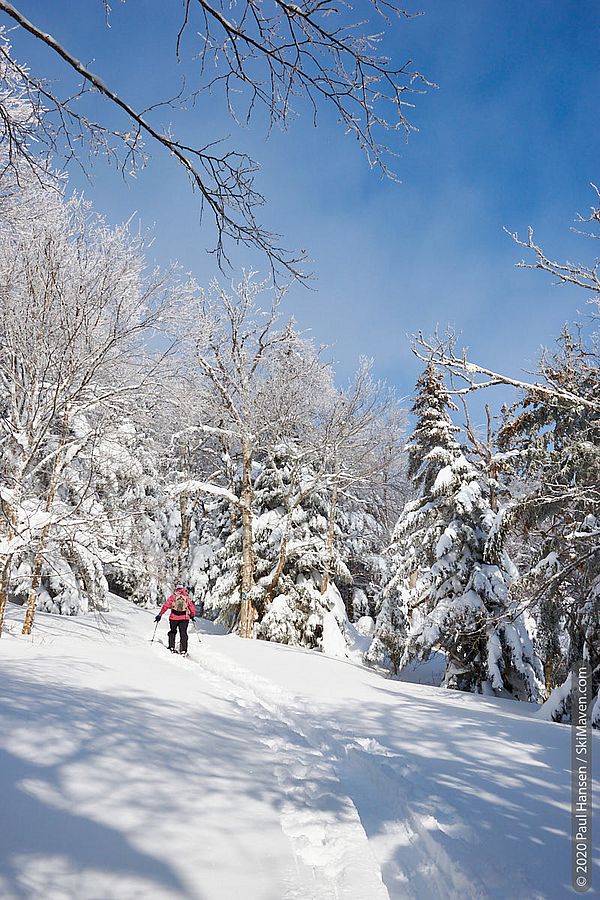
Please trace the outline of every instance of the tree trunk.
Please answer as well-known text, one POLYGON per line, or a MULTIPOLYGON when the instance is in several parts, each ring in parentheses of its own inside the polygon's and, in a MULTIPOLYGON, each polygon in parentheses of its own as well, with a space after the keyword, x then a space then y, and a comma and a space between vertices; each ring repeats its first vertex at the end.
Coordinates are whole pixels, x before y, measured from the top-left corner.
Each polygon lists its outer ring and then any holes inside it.
POLYGON ((36 610, 37 600, 37 591, 40 583, 45 549, 47 540, 51 529, 51 524, 49 521, 44 527, 41 532, 34 562, 33 574, 29 593, 26 613, 22 630, 22 635, 27 635, 31 634, 36 610))
POLYGON ((65 409, 62 425, 62 431, 60 441, 56 453, 45 506, 45 510, 49 515, 48 521, 44 526, 41 532, 35 558, 31 585, 28 597, 27 608, 21 635, 30 635, 33 625, 37 602, 37 591, 40 583, 45 549, 51 529, 51 522, 50 515, 64 464, 61 451, 66 441, 68 421, 68 411, 65 409))
POLYGON ((10 579, 11 563, 12 559, 11 555, 7 555, 2 570, 2 574, 0 578, 0 637, 2 636, 6 606, 8 599, 8 594, 10 579))
MULTIPOLYGON (((10 583, 10 577, 12 561, 12 554, 6 554, 2 567, 2 573, 0 577, 0 638, 2 635, 6 608, 10 583)), ((17 515, 15 507, 4 501, 0 501, 1 511, 2 517, 6 525, 6 535, 9 540, 16 534, 16 529, 17 515)))
MULTIPOLYGON (((177 574, 179 583, 183 584, 183 579, 185 567, 188 562, 191 527, 191 514, 189 506, 189 496, 187 492, 183 491, 179 496, 181 528, 179 545, 177 574)), ((185 480, 188 480, 190 476, 190 460, 189 445, 186 440, 183 447, 182 474, 185 480)))
POLYGON ((181 532, 178 558, 178 580, 182 582, 185 567, 188 561, 190 540, 191 524, 191 516, 189 508, 189 498, 186 492, 182 492, 180 495, 181 532))
POLYGON ((547 659, 543 665, 545 688, 545 699, 549 698, 554 686, 554 663, 552 659, 547 659))
POLYGON ((267 591, 266 600, 267 604, 271 604, 276 589, 284 569, 287 556, 287 544, 288 536, 286 531, 281 543, 278 562, 270 584, 267 591))
POLYGON ((253 497, 252 480, 252 447, 249 439, 245 438, 242 441, 242 460, 243 472, 241 497, 242 501, 242 554, 241 577, 241 599, 239 631, 241 636, 247 638, 252 637, 254 625, 257 617, 256 610, 252 601, 251 593, 254 583, 253 539, 252 534, 252 501, 253 497))
POLYGON ((335 534, 335 517, 337 508, 338 492, 337 478, 333 483, 330 504, 327 544, 328 554, 328 569, 323 576, 321 586, 321 594, 325 594, 328 588, 331 574, 335 534))

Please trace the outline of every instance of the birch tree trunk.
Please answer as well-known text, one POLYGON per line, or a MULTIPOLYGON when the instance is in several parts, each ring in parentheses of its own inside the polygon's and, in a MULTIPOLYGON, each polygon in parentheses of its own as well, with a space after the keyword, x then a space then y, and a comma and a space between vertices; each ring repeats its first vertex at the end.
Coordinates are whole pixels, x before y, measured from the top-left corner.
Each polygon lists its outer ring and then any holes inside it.
MULTIPOLYGON (((17 532, 18 510, 21 496, 23 479, 26 465, 25 460, 25 450, 21 443, 13 442, 13 454, 18 457, 18 461, 15 465, 14 479, 15 491, 10 502, 3 498, 0 502, 0 512, 3 529, 8 540, 15 536, 17 532)), ((15 354, 11 354, 10 361, 10 426, 13 434, 25 431, 22 420, 18 392, 16 387, 19 382, 18 371, 18 362, 15 354)), ((2 635, 9 589, 12 563, 12 554, 4 554, 2 560, 2 573, 0 577, 0 638, 2 635)), ((33 388, 31 394, 35 396, 33 388)))
POLYGON ((251 441, 246 436, 242 440, 242 465, 243 473, 241 497, 242 501, 242 550, 241 583, 240 632, 241 637, 252 638, 253 629, 257 616, 256 610, 252 602, 251 593, 254 583, 254 570, 252 524, 252 502, 253 498, 252 477, 252 462, 253 458, 251 441))
POLYGON ((7 554, 2 569, 2 573, 0 579, 0 637, 2 636, 6 606, 8 598, 8 590, 9 588, 12 556, 7 554))
MULTIPOLYGON (((178 557, 178 581, 183 584, 183 576, 185 567, 189 560, 189 551, 191 527, 191 514, 189 504, 189 497, 188 493, 184 491, 179 496, 181 527, 180 539, 178 557)), ((186 444, 184 451, 184 468, 183 475, 185 480, 189 479, 190 475, 189 454, 189 449, 186 444)))
POLYGON ((45 505, 45 510, 49 517, 41 532, 35 557, 31 584, 27 604, 27 608, 22 630, 22 635, 30 635, 32 630, 37 604, 37 593, 41 579, 44 556, 47 542, 51 529, 51 520, 50 516, 60 478, 64 465, 62 450, 66 442, 68 422, 68 410, 65 410, 62 425, 62 431, 54 462, 53 469, 45 505))
MULTIPOLYGON (((12 554, 3 554, 2 573, 0 577, 0 638, 3 631, 6 607, 8 600, 8 596, 12 563, 12 554)), ((16 535, 17 512, 14 505, 8 503, 2 499, 1 504, 2 517, 6 528, 6 535, 9 540, 16 535)), ((21 481, 20 477, 17 481, 20 491, 21 481)))
MULTIPOLYGON (((34 562, 33 574, 29 593, 26 613, 22 630, 22 635, 27 635, 31 634, 36 610, 37 600, 37 592, 40 584, 44 555, 47 541, 51 528, 51 524, 49 521, 43 528, 40 536, 34 562)), ((53 498, 55 492, 54 490, 52 497, 53 498)))
POLYGON ((335 536, 335 519, 337 507, 338 495, 338 483, 336 478, 333 483, 332 487, 330 503, 329 519, 327 540, 328 562, 328 569, 323 576, 321 586, 321 594, 325 594, 328 588, 330 580, 335 536))
POLYGON ((180 541, 178 559, 178 581, 182 582, 185 567, 188 561, 191 529, 191 516, 189 506, 189 497, 186 492, 182 492, 179 497, 180 505, 181 529, 180 541))

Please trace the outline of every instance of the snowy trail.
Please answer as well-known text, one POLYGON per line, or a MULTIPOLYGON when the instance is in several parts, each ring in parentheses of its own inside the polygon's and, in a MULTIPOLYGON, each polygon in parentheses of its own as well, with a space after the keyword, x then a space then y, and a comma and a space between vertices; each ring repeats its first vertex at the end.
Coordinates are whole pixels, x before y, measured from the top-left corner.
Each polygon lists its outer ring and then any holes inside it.
MULTIPOLYGON (((277 794, 268 775, 276 760, 255 752, 248 739, 248 729, 232 718, 226 704, 216 692, 210 695, 210 707, 176 698, 190 691, 186 672, 163 673, 172 666, 159 663, 150 676, 146 652, 127 656, 127 674, 150 689, 145 696, 115 681, 115 671, 91 655, 88 673, 78 659, 65 657, 68 671, 50 657, 47 668, 33 653, 25 666, 14 667, 15 683, 4 682, 14 700, 15 714, 3 716, 3 774, 15 772, 14 786, 3 811, 11 825, 10 841, 3 840, 1 854, 8 864, 0 866, 9 883, 0 888, 2 897, 63 897, 125 900, 135 897, 285 897, 289 886, 304 884, 280 829, 277 794), (61 674, 61 685, 44 689, 37 677, 55 676, 61 674), (37 669, 35 680, 28 678, 29 669, 37 669)), ((124 672, 116 670, 118 680, 125 681, 124 672)))
MULTIPOLYGON (((298 745, 265 738, 282 762, 277 769, 278 779, 288 798, 284 809, 282 823, 304 863, 321 865, 339 881, 341 872, 350 897, 358 886, 357 896, 364 898, 390 897, 386 889, 382 894, 370 874, 373 867, 373 852, 362 847, 365 834, 362 822, 351 840, 350 824, 356 826, 359 813, 350 797, 360 797, 366 779, 386 801, 395 818, 403 808, 404 816, 388 836, 388 843, 407 845, 404 866, 386 866, 385 885, 395 886, 394 896, 411 898, 460 896, 466 900, 487 896, 483 886, 474 886, 455 861, 429 837, 428 828, 407 810, 406 798, 411 796, 408 779, 386 771, 386 765, 373 756, 373 748, 342 734, 335 735, 329 726, 315 726, 309 706, 280 687, 231 662, 229 658, 214 652, 202 653, 203 678, 207 672, 233 685, 235 701, 246 711, 258 706, 261 723, 279 721, 285 730, 299 737, 307 745, 298 758, 298 745), (322 810, 315 809, 315 801, 332 800, 335 805, 323 817, 322 810), (332 787, 323 792, 325 783, 332 787)), ((462 837, 473 832, 463 823, 454 821, 454 828, 462 837)), ((347 896, 338 884, 332 896, 347 896)), ((323 886, 319 895, 324 898, 330 896, 323 886)), ((391 756, 383 747, 384 761, 391 756)))
MULTIPOLYGON (((240 641, 231 636, 214 641, 220 652, 210 656, 222 676, 240 683, 249 682, 264 701, 295 721, 295 728, 321 749, 333 766, 345 793, 351 796, 381 869, 390 898, 442 898, 539 900, 575 894, 570 885, 570 728, 536 720, 527 705, 387 680, 354 665, 300 651, 276 645, 240 641)), ((595 797, 599 791, 600 736, 594 733, 595 797)), ((594 856, 595 883, 600 883, 600 857, 594 856)), ((596 830, 600 827, 599 803, 594 804, 596 830)))
MULTIPOLYGON (((191 664, 191 672, 216 691, 220 691, 237 706, 254 731, 257 740, 275 755, 277 761, 274 772, 283 797, 280 813, 282 830, 289 839, 297 858, 312 871, 314 879, 310 896, 323 900, 351 898, 381 900, 389 897, 381 878, 380 870, 352 800, 344 791, 330 758, 330 747, 322 741, 318 730, 301 725, 294 715, 301 711, 293 697, 274 685, 231 663, 227 658, 204 647, 200 650, 195 645, 185 663, 191 664)), ((296 897, 293 888, 285 897, 296 897)), ((297 898, 308 898, 308 894, 302 893, 297 898)))
MULTIPOLYGON (((163 900, 406 900, 556 900, 570 894, 568 822, 568 729, 533 720, 524 706, 387 680, 352 664, 280 646, 223 636, 204 622, 201 646, 191 632, 189 659, 170 656, 164 647, 148 644, 154 626, 149 613, 116 602, 112 614, 63 620, 41 615, 33 642, 7 637, 0 642, 0 780, 2 839, 0 843, 0 895, 7 900, 163 900)), ((600 760, 600 742, 596 739, 595 766, 600 760)))
POLYGON ((82 900, 145 898, 264 898, 270 900, 377 900, 388 898, 378 865, 351 799, 344 794, 329 761, 290 722, 268 707, 251 689, 220 675, 211 650, 201 648, 202 663, 169 656, 165 649, 131 640, 118 622, 104 641, 94 641, 81 621, 72 624, 77 637, 44 636, 41 643, 2 642, 2 673, 5 690, 0 737, 3 776, 13 788, 2 813, 13 826, 10 839, 0 846, 0 895, 4 898, 76 898, 82 900))

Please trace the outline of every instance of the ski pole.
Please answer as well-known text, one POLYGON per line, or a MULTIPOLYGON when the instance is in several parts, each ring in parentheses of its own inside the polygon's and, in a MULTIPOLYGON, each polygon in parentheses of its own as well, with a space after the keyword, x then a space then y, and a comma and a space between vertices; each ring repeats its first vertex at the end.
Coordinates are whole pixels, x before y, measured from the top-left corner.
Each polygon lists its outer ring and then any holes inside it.
POLYGON ((202 644, 199 633, 197 627, 195 623, 195 618, 192 620, 194 627, 195 632, 198 638, 200 644, 202 644))
POLYGON ((155 624, 155 628, 150 642, 152 643, 154 641, 156 633, 158 626, 159 623, 158 622, 155 624))

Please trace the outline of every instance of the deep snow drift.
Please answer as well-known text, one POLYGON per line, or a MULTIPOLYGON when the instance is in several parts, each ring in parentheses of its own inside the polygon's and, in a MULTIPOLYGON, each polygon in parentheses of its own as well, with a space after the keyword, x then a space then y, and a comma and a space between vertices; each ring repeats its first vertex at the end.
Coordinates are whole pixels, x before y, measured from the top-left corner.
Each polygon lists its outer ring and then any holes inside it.
MULTIPOLYGON (((19 636, 15 608, 0 643, 1 696, 0 701, 0 897, 54 900, 143 900, 187 898, 198 900, 350 900, 454 898, 560 898, 570 894, 570 728, 536 720, 527 706, 390 680, 354 664, 303 651, 221 635, 209 623, 201 623, 202 646, 191 629, 189 659, 170 656, 163 645, 148 643, 153 631, 152 614, 117 601, 113 612, 68 619, 39 614, 32 642, 19 636)), ((600 739, 594 735, 596 798, 600 765, 600 739)), ((600 889, 600 859, 595 859, 595 896, 600 889)), ((164 619, 157 634, 165 640, 164 619)))

